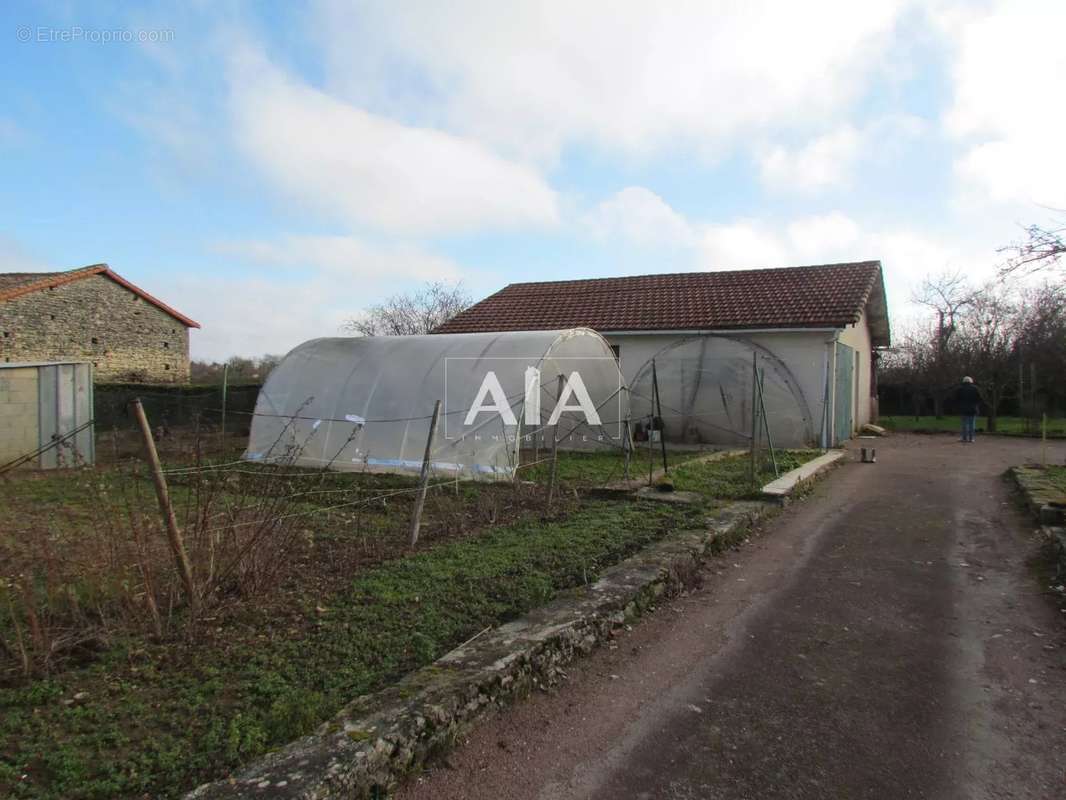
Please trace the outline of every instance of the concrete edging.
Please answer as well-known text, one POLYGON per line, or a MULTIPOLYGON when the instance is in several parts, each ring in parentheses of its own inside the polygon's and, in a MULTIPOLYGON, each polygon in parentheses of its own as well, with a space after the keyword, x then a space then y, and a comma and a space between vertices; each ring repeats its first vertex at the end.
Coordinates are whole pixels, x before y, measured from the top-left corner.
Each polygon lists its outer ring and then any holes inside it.
POLYGON ((613 637, 619 627, 638 616, 661 597, 676 593, 695 580, 702 556, 736 544, 757 521, 774 512, 775 505, 759 501, 736 502, 708 517, 706 529, 676 532, 602 574, 596 584, 570 591, 518 620, 488 631, 380 692, 358 698, 314 732, 238 771, 232 778, 206 784, 186 795, 186 800, 216 800, 220 798, 289 798, 307 800, 380 797, 435 754, 447 749, 480 718, 565 675, 562 666, 613 637))
POLYGON ((786 473, 763 487, 762 494, 765 499, 778 502, 784 502, 799 488, 836 464, 847 454, 844 450, 831 450, 826 453, 786 473))
POLYGON ((1026 505, 1040 526, 1043 534, 1050 545, 1057 565, 1057 580, 1062 580, 1066 575, 1066 509, 1051 503, 1062 499, 1061 493, 1046 484, 1042 478, 1040 469, 1028 467, 1012 467, 1008 471, 1023 497, 1026 505))

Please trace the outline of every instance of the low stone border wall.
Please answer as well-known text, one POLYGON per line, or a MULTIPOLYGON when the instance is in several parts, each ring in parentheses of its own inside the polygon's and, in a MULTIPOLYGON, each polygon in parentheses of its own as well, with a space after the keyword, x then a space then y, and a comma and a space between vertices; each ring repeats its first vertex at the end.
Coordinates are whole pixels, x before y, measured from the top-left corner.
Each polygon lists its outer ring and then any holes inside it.
POLYGON ((1057 580, 1061 581, 1066 579, 1066 509, 1062 507, 1063 493, 1045 480, 1042 469, 1032 467, 1013 467, 1008 471, 1021 492, 1027 507, 1040 524, 1057 564, 1057 580))
POLYGON ((783 504, 787 503, 796 491, 801 489, 814 479, 840 462, 847 453, 843 450, 831 450, 786 473, 763 487, 761 491, 765 499, 783 504))
POLYGON ((218 798, 374 798, 395 787, 404 776, 418 769, 435 753, 449 748, 478 718, 562 677, 564 665, 614 636, 618 628, 638 616, 661 597, 675 594, 695 580, 702 556, 737 544, 755 522, 774 512, 774 505, 756 501, 733 503, 707 519, 707 529, 676 532, 605 572, 595 584, 568 592, 521 619, 484 633, 383 691, 356 699, 315 732, 239 771, 233 778, 204 785, 187 795, 188 800, 214 800, 218 798))
POLYGON ((1066 511, 1061 504, 1065 498, 1063 492, 1045 480, 1042 469, 1035 467, 1012 467, 1010 472, 1014 480, 1023 493, 1027 505, 1037 519, 1042 525, 1061 526, 1066 522, 1066 511))

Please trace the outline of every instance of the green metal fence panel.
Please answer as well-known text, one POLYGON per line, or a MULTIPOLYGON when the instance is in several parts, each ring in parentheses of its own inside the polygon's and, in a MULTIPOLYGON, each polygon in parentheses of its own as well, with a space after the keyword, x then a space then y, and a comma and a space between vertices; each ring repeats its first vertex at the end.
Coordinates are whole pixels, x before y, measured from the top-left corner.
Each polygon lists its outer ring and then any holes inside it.
POLYGON ((838 446, 851 437, 853 426, 854 415, 853 400, 854 394, 855 350, 849 346, 837 342, 836 349, 835 398, 834 403, 834 445, 838 446))

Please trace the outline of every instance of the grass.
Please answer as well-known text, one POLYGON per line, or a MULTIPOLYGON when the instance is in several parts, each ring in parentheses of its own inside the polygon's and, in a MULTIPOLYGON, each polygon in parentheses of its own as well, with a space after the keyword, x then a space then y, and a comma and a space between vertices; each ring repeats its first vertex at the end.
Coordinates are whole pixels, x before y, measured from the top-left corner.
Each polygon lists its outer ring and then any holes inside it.
MULTIPOLYGON (((601 487, 607 484, 624 480, 624 460, 621 450, 613 449, 587 452, 577 451, 560 451, 558 455, 557 476, 560 483, 581 487, 601 487)), ((634 449, 630 466, 630 478, 647 478, 650 464, 652 470, 662 469, 662 453, 658 444, 651 451, 644 442, 634 449)), ((548 481, 550 463, 539 463, 534 466, 520 469, 519 477, 543 483, 548 481)), ((667 462, 672 467, 707 454, 707 451, 689 451, 667 450, 667 462)), ((534 460, 532 451, 522 451, 523 462, 527 463, 534 460)), ((541 451, 538 458, 546 458, 551 454, 541 451)))
MULTIPOLYGON (((111 590, 130 607, 145 597, 130 556, 122 519, 131 513, 158 527, 154 493, 145 475, 120 466, 9 477, 0 483, 0 577, 45 574, 61 586, 92 585, 96 624, 107 632, 75 655, 54 661, 47 674, 28 679, 0 671, 0 796, 22 798, 173 797, 312 730, 353 697, 376 690, 431 661, 485 627, 506 621, 546 602, 561 591, 595 580, 601 571, 676 529, 698 525, 715 500, 749 496, 748 461, 737 457, 706 465, 684 464, 703 452, 669 452, 674 482, 708 497, 703 508, 583 499, 573 492, 559 493, 552 518, 543 518, 545 463, 528 469, 534 484, 445 483, 430 490, 418 550, 409 550, 406 541, 413 477, 345 472, 311 476, 293 468, 278 475, 250 464, 211 474, 217 516, 280 496, 288 500, 282 511, 299 515, 299 539, 285 555, 288 566, 265 593, 235 596, 211 608, 195 623, 176 624, 153 636, 143 623, 123 625, 104 593, 111 590), (35 561, 42 551, 27 546, 35 534, 49 555, 61 551, 63 572, 55 576, 35 561)), ((614 450, 595 453, 559 452, 560 484, 580 490, 622 479, 622 454, 614 450)), ((205 478, 175 472, 169 477, 180 524, 187 533, 199 512, 205 478)), ((660 450, 634 452, 633 477, 659 467, 660 450)), ((160 575, 169 557, 159 527, 149 533, 159 552, 160 575)), ((0 583, 0 638, 11 623, 0 583)), ((171 467, 181 465, 185 443, 163 456, 171 467)), ((780 454, 786 470, 808 456, 780 454)))
MULTIPOLYGON (((889 430, 902 432, 943 433, 959 434, 961 427, 961 418, 957 416, 944 416, 940 418, 929 416, 916 417, 903 415, 879 417, 878 424, 889 430)), ((1040 436, 1039 422, 1034 429, 1030 420, 1018 417, 998 417, 996 435, 1011 435, 1018 436, 1029 435, 1040 436)), ((1066 419, 1047 419, 1047 432, 1049 436, 1066 437, 1066 419)), ((977 432, 986 432, 987 424, 987 417, 977 417, 977 432)))
MULTIPOLYGON (((730 456, 722 459, 684 465, 670 472, 675 489, 685 491, 694 491, 716 499, 731 500, 749 499, 759 496, 761 487, 778 477, 766 461, 761 461, 753 485, 750 470, 750 458, 746 456, 730 456)), ((820 455, 820 450, 793 450, 777 452, 779 470, 782 474, 820 455)))
POLYGON ((481 536, 447 543, 366 569, 333 597, 305 598, 305 607, 288 619, 264 621, 254 606, 213 634, 210 641, 155 643, 136 638, 115 642, 94 663, 20 686, 0 689, 0 795, 21 798, 171 797, 305 733, 353 697, 377 689, 432 660, 486 626, 501 623, 551 599, 557 592, 594 580, 599 572, 676 528, 696 523, 703 510, 646 504, 590 502, 579 511, 552 521, 527 520, 489 530, 481 536), (241 629, 259 632, 253 637, 241 635, 241 629))
POLYGON ((1066 466, 1050 466, 1043 470, 1043 478, 1045 482, 1059 491, 1066 495, 1066 466))

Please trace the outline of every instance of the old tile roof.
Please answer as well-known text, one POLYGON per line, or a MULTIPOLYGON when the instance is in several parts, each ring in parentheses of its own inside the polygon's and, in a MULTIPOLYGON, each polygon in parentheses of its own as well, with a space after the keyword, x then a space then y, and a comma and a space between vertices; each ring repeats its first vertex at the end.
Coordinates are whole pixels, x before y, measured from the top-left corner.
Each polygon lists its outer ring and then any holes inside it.
POLYGON ((19 273, 0 273, 0 303, 32 292, 39 291, 97 275, 103 275, 159 308, 186 326, 192 328, 201 328, 200 324, 177 311, 117 274, 106 264, 98 264, 61 272, 19 273))
POLYGON ((889 345, 889 329, 880 261, 861 262, 756 270, 680 273, 597 279, 512 284, 476 304, 438 328, 436 333, 531 330, 589 327, 601 332, 841 327, 855 323, 866 308, 875 347, 889 345))

